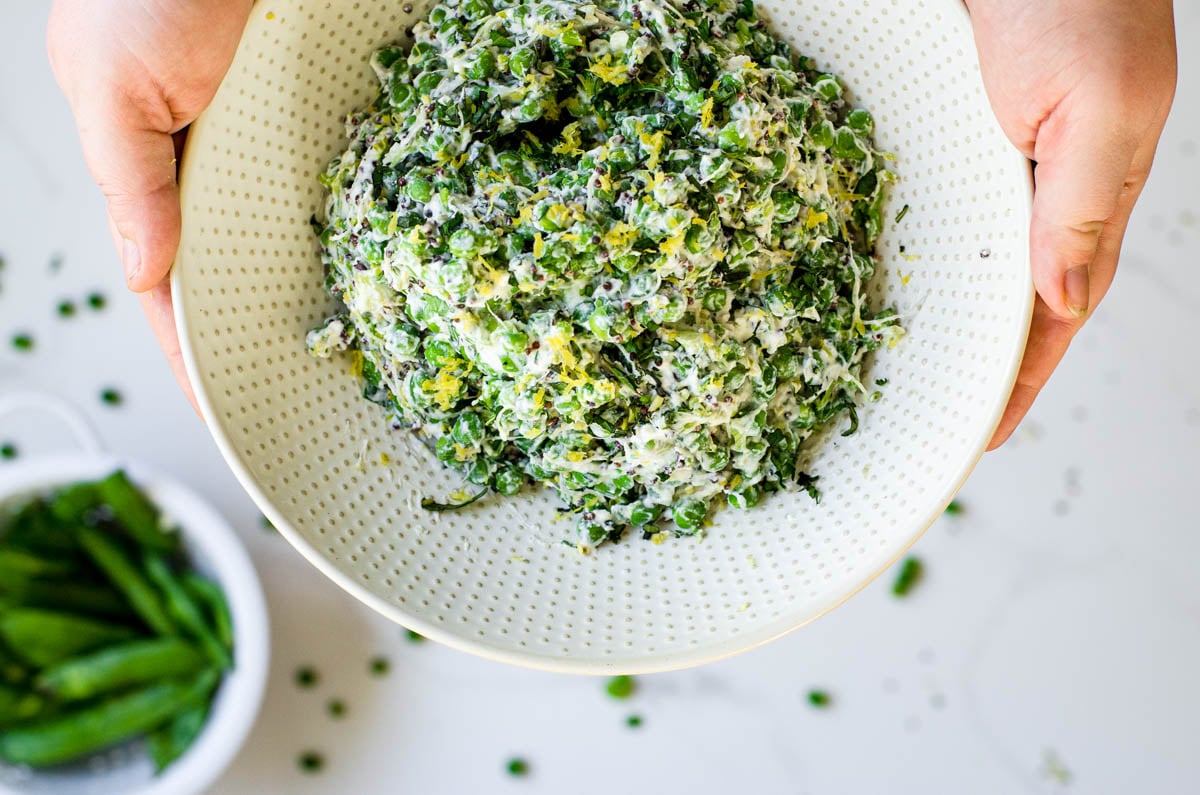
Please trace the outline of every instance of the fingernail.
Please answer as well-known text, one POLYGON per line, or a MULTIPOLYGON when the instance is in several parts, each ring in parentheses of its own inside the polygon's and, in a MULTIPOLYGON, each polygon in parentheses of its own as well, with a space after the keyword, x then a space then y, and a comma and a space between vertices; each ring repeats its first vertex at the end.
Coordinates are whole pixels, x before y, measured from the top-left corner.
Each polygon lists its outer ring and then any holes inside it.
POLYGON ((123 265, 127 281, 131 283, 134 281, 140 270, 141 266, 139 249, 136 244, 131 239, 123 238, 122 255, 123 265))
POLYGON ((1065 300, 1068 309, 1076 318, 1083 317, 1089 310, 1090 285, 1089 268, 1085 266, 1077 266, 1067 271, 1064 284, 1065 300))

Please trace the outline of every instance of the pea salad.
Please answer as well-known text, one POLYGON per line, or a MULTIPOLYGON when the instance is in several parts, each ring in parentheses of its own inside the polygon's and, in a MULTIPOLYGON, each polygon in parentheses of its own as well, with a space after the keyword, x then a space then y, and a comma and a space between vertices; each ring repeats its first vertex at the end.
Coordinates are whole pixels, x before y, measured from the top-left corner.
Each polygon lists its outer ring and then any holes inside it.
POLYGON ((438 458, 473 485, 447 503, 424 502, 433 511, 460 507, 492 492, 510 496, 533 484, 546 484, 562 499, 567 539, 584 552, 634 531, 656 542, 700 533, 721 505, 750 509, 767 493, 803 487, 816 499, 815 478, 804 468, 805 441, 827 426, 855 432, 860 404, 878 395, 860 380, 865 355, 903 335, 895 310, 872 311, 865 296, 892 174, 889 156, 874 148, 872 114, 847 102, 842 83, 772 35, 750 0, 443 0, 412 28, 412 47, 384 46, 370 60, 381 86, 376 99, 345 121, 350 144, 320 178, 327 192, 323 220, 315 219, 328 290, 341 309, 307 337, 308 349, 319 358, 347 351, 371 401, 430 442, 438 458))

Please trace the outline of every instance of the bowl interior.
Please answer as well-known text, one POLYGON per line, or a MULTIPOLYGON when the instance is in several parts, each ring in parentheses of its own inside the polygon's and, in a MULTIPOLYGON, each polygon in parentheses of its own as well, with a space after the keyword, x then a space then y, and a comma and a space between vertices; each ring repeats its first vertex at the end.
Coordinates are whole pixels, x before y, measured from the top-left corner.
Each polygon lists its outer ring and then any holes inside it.
POLYGON ((235 669, 224 676, 203 732, 189 751, 158 777, 141 742, 131 742, 73 765, 41 771, 0 764, 0 793, 63 795, 185 795, 203 791, 231 761, 254 723, 265 687, 269 652, 269 634, 265 602, 256 573, 236 534, 212 508, 184 486, 117 461, 83 456, 54 456, 23 462, 20 468, 0 476, 0 510, 5 510, 29 498, 77 481, 102 477, 122 465, 169 518, 181 528, 185 549, 196 570, 220 584, 226 595, 234 625, 235 669))
POLYGON ((895 349, 878 354, 866 380, 889 379, 881 400, 861 410, 861 432, 851 437, 825 436, 810 448, 823 495, 818 505, 802 494, 774 495, 752 512, 722 511, 704 538, 656 545, 630 540, 585 558, 563 544, 552 498, 544 493, 487 501, 454 514, 431 514, 418 507, 421 496, 445 496, 462 485, 405 432, 388 431, 379 408, 365 402, 345 360, 315 361, 304 352, 303 335, 331 311, 308 219, 323 203, 316 177, 344 144, 342 118, 371 99, 376 85, 366 60, 382 43, 406 40, 404 31, 424 12, 424 3, 367 2, 348 5, 300 0, 255 8, 234 64, 214 103, 192 132, 183 164, 184 232, 174 272, 175 299, 189 371, 211 431, 244 486, 290 541, 327 575, 383 614, 450 645, 525 665, 581 672, 661 670, 706 661, 750 647, 803 624, 847 598, 899 555, 940 512, 980 455, 1004 405, 1022 351, 1032 303, 1027 251, 1030 172, 994 122, 983 90, 967 16, 959 0, 762 2, 776 33, 843 79, 856 101, 874 112, 879 145, 895 154, 896 187, 888 215, 910 210, 886 229, 870 300, 902 311, 909 334, 895 349))

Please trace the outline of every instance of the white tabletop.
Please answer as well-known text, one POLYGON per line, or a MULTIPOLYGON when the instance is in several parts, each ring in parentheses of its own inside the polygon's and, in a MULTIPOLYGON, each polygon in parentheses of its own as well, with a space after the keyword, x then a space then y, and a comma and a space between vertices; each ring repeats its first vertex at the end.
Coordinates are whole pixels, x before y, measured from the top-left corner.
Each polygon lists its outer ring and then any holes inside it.
MULTIPOLYGON (((966 513, 938 521, 914 548, 926 564, 926 579, 906 601, 892 598, 888 574, 831 615, 763 649, 697 670, 644 677, 629 702, 612 701, 600 681, 524 671, 404 638, 404 633, 341 593, 259 520, 200 423, 181 397, 122 280, 107 234, 101 199, 87 177, 66 105, 56 90, 43 51, 45 4, 6 2, 0 8, 7 43, 0 76, 0 299, 0 390, 34 387, 70 398, 95 422, 110 448, 190 482, 234 522, 249 546, 269 594, 274 654, 270 687, 256 731, 214 793, 777 793, 823 795, 878 793, 1181 793, 1195 791, 1200 765, 1200 523, 1190 499, 1200 484, 1200 373, 1194 340, 1200 295, 1200 193, 1200 3, 1177 2, 1181 81, 1153 175, 1132 221, 1117 282, 1012 444, 985 458, 960 495, 966 513), (296 757, 311 748, 326 759, 320 774, 301 773, 296 757), (295 687, 292 674, 309 663, 322 675, 311 691, 295 687), (35 351, 18 354, 7 342, 20 330, 34 335, 35 351), (514 780, 503 768, 513 755, 529 760, 530 775, 514 780), (813 686, 830 691, 832 706, 816 711, 805 699, 813 686), (392 661, 388 676, 371 676, 368 662, 380 654, 392 661), (111 386, 125 397, 120 407, 102 405, 98 393, 111 386), (75 318, 60 319, 55 306, 65 298, 81 305, 75 318), (91 311, 83 299, 97 289, 109 299, 104 311, 91 311), (334 697, 346 702, 347 715, 335 721, 325 707, 334 697), (624 720, 636 712, 645 724, 629 729, 624 720)), ((27 457, 70 443, 64 432, 33 419, 0 419, 0 436, 27 457)))

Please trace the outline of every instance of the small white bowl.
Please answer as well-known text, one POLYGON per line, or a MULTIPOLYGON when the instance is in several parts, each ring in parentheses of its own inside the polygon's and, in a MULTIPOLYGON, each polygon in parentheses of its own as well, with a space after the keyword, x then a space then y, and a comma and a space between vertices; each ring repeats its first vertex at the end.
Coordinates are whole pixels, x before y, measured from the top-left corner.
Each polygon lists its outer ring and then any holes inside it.
MULTIPOLYGON (((222 680, 205 728, 190 749, 158 776, 149 756, 140 743, 124 745, 79 764, 37 771, 19 766, 0 765, 0 795, 194 795, 212 784, 237 754, 256 718, 265 688, 269 657, 269 631, 267 610, 259 579, 239 538, 226 521, 189 488, 137 465, 103 453, 79 417, 59 402, 39 397, 41 409, 51 408, 76 430, 87 453, 26 458, 0 470, 0 505, 4 506, 79 481, 98 479, 121 467, 174 524, 178 524, 188 557, 197 571, 219 583, 226 596, 233 622, 235 667, 222 680)), ((0 413, 15 404, 8 397, 0 397, 0 413)))

